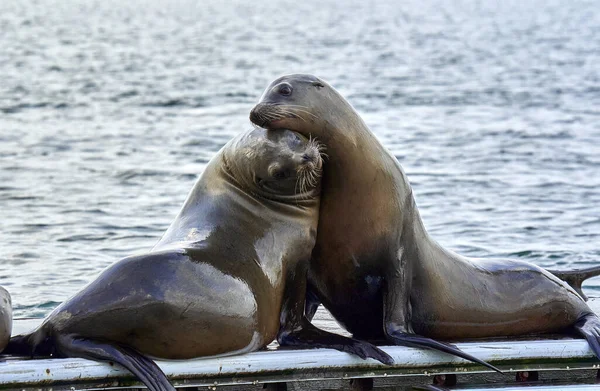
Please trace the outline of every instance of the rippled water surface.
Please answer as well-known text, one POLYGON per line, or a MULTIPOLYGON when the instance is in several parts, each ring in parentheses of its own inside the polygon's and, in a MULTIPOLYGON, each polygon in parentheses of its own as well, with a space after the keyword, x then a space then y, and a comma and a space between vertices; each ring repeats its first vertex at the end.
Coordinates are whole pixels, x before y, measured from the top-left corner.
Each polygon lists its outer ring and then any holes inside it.
MULTIPOLYGON (((600 263, 600 9, 596 1, 417 1, 411 2, 350 0, 343 3, 322 1, 207 1, 1 0, 0 11, 0 283, 12 293, 16 316, 43 316, 118 258, 149 249, 169 225, 205 164, 228 139, 251 126, 247 114, 268 83, 280 74, 302 72, 317 74, 339 89, 362 115, 381 141, 394 152, 409 175, 424 221, 437 241, 468 256, 521 258, 547 267, 576 268, 600 263)), ((589 289, 600 289, 599 281, 590 281, 589 289)))

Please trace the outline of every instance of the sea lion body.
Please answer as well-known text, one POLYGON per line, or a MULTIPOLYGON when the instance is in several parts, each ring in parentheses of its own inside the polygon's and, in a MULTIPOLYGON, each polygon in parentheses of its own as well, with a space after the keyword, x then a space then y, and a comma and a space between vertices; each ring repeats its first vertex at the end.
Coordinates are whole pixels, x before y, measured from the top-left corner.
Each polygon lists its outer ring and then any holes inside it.
POLYGON ((6 288, 0 287, 0 353, 7 344, 10 338, 12 330, 12 306, 11 297, 6 288))
MULTIPOLYGON (((273 321, 274 315, 265 310, 277 307, 282 296, 280 286, 272 287, 274 299, 265 302, 274 306, 264 308, 258 305, 259 300, 264 300, 262 292, 252 292, 253 283, 265 283, 266 277, 255 272, 243 277, 230 273, 210 262, 216 254, 208 249, 190 247, 178 250, 162 251, 122 259, 103 273, 93 282, 49 316, 43 327, 48 334, 63 335, 75 335, 92 339, 106 340, 129 346, 150 357, 168 359, 179 359, 240 353, 255 350, 267 344, 267 339, 276 336, 278 324, 273 321)), ((59 355, 70 356, 69 352, 61 352, 59 347, 59 355)))
MULTIPOLYGON (((470 260, 443 248, 432 239, 426 231, 416 206, 411 187, 403 170, 397 160, 376 138, 350 104, 327 83, 311 75, 290 75, 277 79, 268 87, 250 115, 251 122, 269 129, 287 128, 308 136, 317 137, 326 146, 329 158, 324 167, 317 241, 312 255, 309 282, 314 294, 341 324, 358 338, 375 339, 385 338, 395 344, 433 348, 483 363, 450 345, 437 342, 431 338, 455 339, 556 331, 575 326, 599 355, 600 347, 593 335, 600 323, 581 297, 569 286, 549 273, 529 263, 512 261, 480 261, 470 260)), ((307 313, 312 313, 317 306, 307 305, 307 313)))
MULTIPOLYGON (((55 334, 70 334, 122 343, 155 358, 176 359, 239 353, 259 349, 272 341, 277 335, 286 274, 295 269, 299 261, 308 261, 315 238, 319 203, 317 187, 300 197, 292 187, 287 195, 271 194, 253 186, 251 175, 257 160, 268 162, 281 159, 274 150, 286 148, 291 133, 284 136, 270 132, 278 140, 269 140, 264 129, 255 129, 233 139, 210 161, 190 193, 177 217, 163 237, 149 253, 124 258, 111 266, 89 285, 53 311, 47 318, 41 328, 55 334), (262 156, 245 154, 255 148, 262 150, 262 156), (274 141, 273 151, 264 151, 267 141, 274 141)), ((303 151, 289 152, 284 160, 293 160, 292 154, 301 155, 303 151)), ((305 140, 298 139, 298 145, 305 149, 305 140)))
MULTIPOLYGON (((316 235, 319 203, 319 178, 322 161, 318 144, 292 132, 272 132, 257 128, 233 139, 211 160, 189 195, 180 213, 157 245, 148 253, 125 258, 112 265, 84 289, 55 309, 32 334, 12 338, 6 352, 10 354, 52 354, 118 362, 139 377, 151 390, 173 390, 165 375, 147 356, 166 359, 179 359, 241 353, 260 349, 276 338, 293 336, 298 323, 303 322, 304 299, 306 292, 306 271, 316 235)), ((372 350, 379 359, 391 358, 370 345, 315 329, 311 330, 317 347, 327 342, 331 347, 355 344, 359 354, 372 350)))
POLYGON ((416 333, 443 340, 561 332, 573 325, 582 316, 591 311, 576 292, 567 284, 545 270, 527 262, 511 260, 491 260, 485 259, 471 260, 453 254, 453 257, 439 258, 444 260, 419 275, 413 284, 412 299, 415 303, 412 308, 412 326, 416 333), (454 279, 449 285, 448 276, 454 279))

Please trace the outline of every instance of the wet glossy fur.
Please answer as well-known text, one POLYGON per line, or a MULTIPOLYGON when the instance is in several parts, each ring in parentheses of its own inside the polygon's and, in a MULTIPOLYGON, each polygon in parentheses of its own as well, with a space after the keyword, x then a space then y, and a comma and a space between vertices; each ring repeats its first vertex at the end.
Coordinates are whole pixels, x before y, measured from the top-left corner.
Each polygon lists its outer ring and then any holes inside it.
MULTIPOLYGON (((376 138, 349 103, 327 83, 311 75, 290 75, 275 80, 265 91, 250 117, 255 124, 271 129, 286 128, 318 138, 326 145, 329 157, 324 169, 317 241, 312 256, 309 281, 314 297, 318 298, 340 323, 357 337, 372 339, 384 338, 393 343, 434 348, 471 359, 459 351, 445 349, 430 338, 453 339, 561 331, 573 326, 589 340, 597 338, 597 318, 582 299, 571 287, 548 272, 532 264, 516 261, 470 260, 439 246, 425 230, 415 203, 410 185, 398 161, 376 138), (582 319, 588 319, 586 331, 581 326, 582 319)), ((315 310, 315 299, 307 311, 315 310)))
POLYGON ((293 340, 300 323, 309 331, 313 347, 327 346, 390 362, 391 358, 371 345, 322 331, 309 324, 303 315, 308 263, 315 239, 319 204, 319 179, 321 159, 318 145, 291 132, 270 132, 256 128, 233 139, 211 160, 189 195, 180 213, 160 241, 149 253, 125 258, 112 265, 88 286, 54 310, 33 334, 12 338, 6 352, 14 354, 46 354, 114 361, 126 367, 152 390, 174 390, 162 372, 147 356, 168 359, 180 359, 257 351, 277 337, 280 341, 293 340))

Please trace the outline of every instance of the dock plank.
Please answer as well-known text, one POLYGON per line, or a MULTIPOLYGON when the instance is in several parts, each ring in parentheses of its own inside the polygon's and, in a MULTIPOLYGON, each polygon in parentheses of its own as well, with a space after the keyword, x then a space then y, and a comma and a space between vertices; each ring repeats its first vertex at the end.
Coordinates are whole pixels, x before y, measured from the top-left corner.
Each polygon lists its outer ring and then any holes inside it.
MULTIPOLYGON (((456 357, 432 351, 396 346, 383 346, 382 349, 392 356, 397 364, 390 366, 385 366, 372 359, 364 360, 348 354, 328 349, 299 350, 295 349, 276 349, 235 356, 178 361, 156 361, 175 385, 183 387, 254 384, 276 382, 363 378, 385 378, 409 376, 431 376, 435 374, 446 374, 489 373, 488 369, 456 357)), ((564 371, 588 369, 600 370, 600 363, 594 356, 585 340, 562 337, 552 338, 525 337, 520 339, 498 339, 491 341, 477 341, 456 343, 462 350, 491 363, 508 373, 519 371, 564 371)), ((29 387, 50 387, 54 389, 75 384, 90 387, 130 387, 137 384, 128 372, 115 365, 81 359, 39 359, 5 358, 0 360, 0 388, 29 387)), ((339 328, 326 311, 320 310, 315 322, 319 327, 340 332, 339 328)), ((41 319, 23 319, 14 321, 14 334, 26 332, 40 324, 41 319)), ((600 299, 592 298, 589 303, 596 312, 600 308, 600 299)))

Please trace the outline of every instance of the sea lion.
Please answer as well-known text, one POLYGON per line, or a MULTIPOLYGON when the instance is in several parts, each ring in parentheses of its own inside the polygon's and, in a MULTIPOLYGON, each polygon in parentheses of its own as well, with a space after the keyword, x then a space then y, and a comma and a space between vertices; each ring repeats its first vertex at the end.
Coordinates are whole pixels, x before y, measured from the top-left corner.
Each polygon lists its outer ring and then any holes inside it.
POLYGON ((10 338, 12 330, 12 308, 11 297, 7 290, 0 286, 0 353, 7 344, 10 338))
MULTIPOLYGON (((272 130, 287 128, 318 139, 325 144, 329 157, 324 167, 318 234, 309 269, 309 290, 355 338, 376 339, 384 338, 394 344, 433 348, 482 363, 452 346, 437 342, 432 338, 453 339, 534 333, 557 332, 571 328, 587 339, 595 355, 600 357, 600 320, 572 288, 545 270, 527 262, 467 259, 444 248, 434 241, 426 231, 416 206, 411 187, 398 161, 377 139, 350 104, 334 89, 324 81, 311 75, 292 75, 279 78, 269 85, 249 116, 253 123, 272 130)), ((307 309, 309 315, 315 309, 315 299, 307 309)))
POLYGON ((125 258, 112 265, 81 291, 55 309, 32 334, 11 338, 7 353, 32 353, 85 358, 117 362, 131 371, 151 390, 174 390, 164 374, 147 356, 166 359, 183 359, 206 356, 229 355, 259 350, 277 337, 293 338, 298 327, 314 338, 312 347, 332 347, 389 362, 391 358, 372 345, 322 331, 309 324, 303 314, 308 262, 315 240, 318 217, 321 157, 319 144, 290 131, 274 132, 258 128, 235 137, 210 161, 189 195, 175 220, 155 247, 148 253, 125 258))

